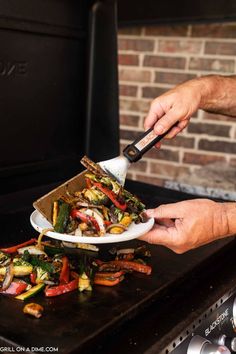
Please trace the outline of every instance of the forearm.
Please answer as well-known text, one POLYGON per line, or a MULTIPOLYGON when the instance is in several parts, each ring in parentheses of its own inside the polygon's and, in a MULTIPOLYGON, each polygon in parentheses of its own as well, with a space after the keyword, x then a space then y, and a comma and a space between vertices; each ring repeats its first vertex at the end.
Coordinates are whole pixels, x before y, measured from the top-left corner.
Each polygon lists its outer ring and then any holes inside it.
POLYGON ((198 79, 195 81, 199 84, 199 88, 201 91, 201 99, 199 108, 207 111, 230 116, 236 117, 236 76, 226 76, 214 75, 210 75, 198 79))

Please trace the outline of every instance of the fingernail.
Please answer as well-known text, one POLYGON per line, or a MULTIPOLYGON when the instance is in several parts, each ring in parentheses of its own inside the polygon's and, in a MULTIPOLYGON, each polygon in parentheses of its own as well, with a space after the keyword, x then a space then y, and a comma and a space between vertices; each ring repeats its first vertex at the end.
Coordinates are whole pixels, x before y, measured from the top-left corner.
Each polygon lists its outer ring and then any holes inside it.
POLYGON ((157 135, 164 133, 164 127, 161 125, 157 125, 154 130, 156 134, 159 134, 157 135))

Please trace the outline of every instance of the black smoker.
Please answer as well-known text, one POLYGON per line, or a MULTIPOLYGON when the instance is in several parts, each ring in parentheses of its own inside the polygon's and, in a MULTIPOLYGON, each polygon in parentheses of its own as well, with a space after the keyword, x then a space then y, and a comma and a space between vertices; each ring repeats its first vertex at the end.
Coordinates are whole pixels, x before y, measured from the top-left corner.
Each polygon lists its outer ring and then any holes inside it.
MULTIPOLYGON (((117 21, 116 4, 113 0, 95 1, 83 1, 47 0, 35 3, 29 0, 0 1, 0 102, 1 106, 0 157, 0 207, 1 247, 26 240, 36 234, 29 222, 33 201, 66 179, 81 171, 80 158, 87 153, 94 161, 114 157, 119 151, 118 87, 117 70, 117 21)), ((54 299, 39 299, 45 308, 45 316, 39 320, 25 317, 22 312, 23 304, 6 297, 0 296, 1 319, 0 324, 0 351, 5 352, 30 352, 56 350, 60 353, 115 353, 160 353, 191 354, 194 346, 195 353, 211 353, 210 343, 225 343, 229 347, 233 347, 232 341, 235 324, 234 290, 235 286, 235 243, 232 239, 223 240, 180 256, 162 247, 150 246, 152 254, 153 273, 150 277, 136 275, 112 289, 97 286, 91 294, 67 294, 54 299), (195 339, 190 343, 193 334, 195 339), (219 338, 223 334, 229 336, 219 338)), ((199 13, 195 4, 192 9, 186 1, 177 7, 174 2, 138 1, 118 1, 120 24, 147 23, 206 19, 210 9, 215 10, 210 19, 233 19, 236 13, 233 1, 223 4, 222 11, 218 11, 217 1, 211 9, 209 1, 200 2, 199 13), (183 17, 178 9, 185 10, 183 17), (228 9, 228 16, 224 13, 228 9)), ((139 195, 150 208, 159 204, 195 197, 186 194, 137 182, 127 181, 127 188, 139 195)), ((137 246, 140 241, 131 241, 124 246, 137 246)), ((101 246, 101 253, 106 252, 110 246, 101 246)))

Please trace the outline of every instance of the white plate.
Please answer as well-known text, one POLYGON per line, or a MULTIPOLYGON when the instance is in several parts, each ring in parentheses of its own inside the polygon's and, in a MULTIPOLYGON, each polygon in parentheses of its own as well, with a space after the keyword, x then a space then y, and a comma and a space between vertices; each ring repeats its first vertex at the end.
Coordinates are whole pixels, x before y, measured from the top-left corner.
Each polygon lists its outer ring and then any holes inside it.
MULTIPOLYGON (((98 237, 76 236, 49 231, 44 234, 50 237, 58 240, 78 243, 83 243, 98 244, 119 242, 131 240, 137 238, 142 235, 146 233, 153 227, 154 223, 154 219, 150 218, 146 223, 141 223, 137 224, 133 223, 129 226, 128 230, 120 234, 105 234, 104 236, 98 237)), ((43 229, 52 228, 52 226, 44 216, 36 210, 30 215, 30 221, 35 230, 41 233, 43 229)))

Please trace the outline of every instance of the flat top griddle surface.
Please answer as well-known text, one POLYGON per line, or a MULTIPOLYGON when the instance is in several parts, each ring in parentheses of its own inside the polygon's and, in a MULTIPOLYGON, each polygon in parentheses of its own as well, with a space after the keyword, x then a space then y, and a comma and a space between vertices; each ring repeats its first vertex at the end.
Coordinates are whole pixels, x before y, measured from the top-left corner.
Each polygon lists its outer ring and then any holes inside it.
MULTIPOLYGON (((100 341, 105 340, 105 336, 116 330, 125 322, 134 317, 165 293, 169 291, 178 291, 178 285, 187 276, 192 276, 194 270, 205 261, 216 255, 223 247, 228 247, 231 239, 220 241, 182 255, 177 255, 163 247, 157 246, 150 246, 152 256, 151 263, 153 267, 153 273, 149 276, 141 274, 127 274, 124 281, 115 287, 109 288, 95 285, 93 291, 81 294, 75 291, 55 298, 46 298, 41 294, 29 300, 42 304, 45 310, 42 319, 36 319, 25 316, 22 311, 24 303, 4 296, 0 297, 1 318, 0 325, 0 344, 13 344, 25 347, 57 347, 60 353, 85 353, 87 346, 94 344, 94 354, 96 345, 100 341)), ((1 215, 0 220, 5 244, 16 243, 20 240, 29 238, 36 235, 29 224, 29 216, 32 209, 13 214, 1 215)), ((159 194, 161 204, 165 200, 171 201, 177 195, 162 189, 163 195, 159 194)), ((108 251, 114 244, 100 246, 101 258, 107 255, 108 251)), ((122 244, 122 247, 135 247, 141 244, 141 241, 131 241, 122 244)), ((147 190, 143 190, 144 202, 150 195, 147 190)), ((180 200, 191 196, 177 193, 180 200)), ((158 194, 151 199, 157 205, 158 194)), ((151 206, 150 202, 146 205, 151 206)), ((138 187, 134 184, 134 188, 138 187)))

